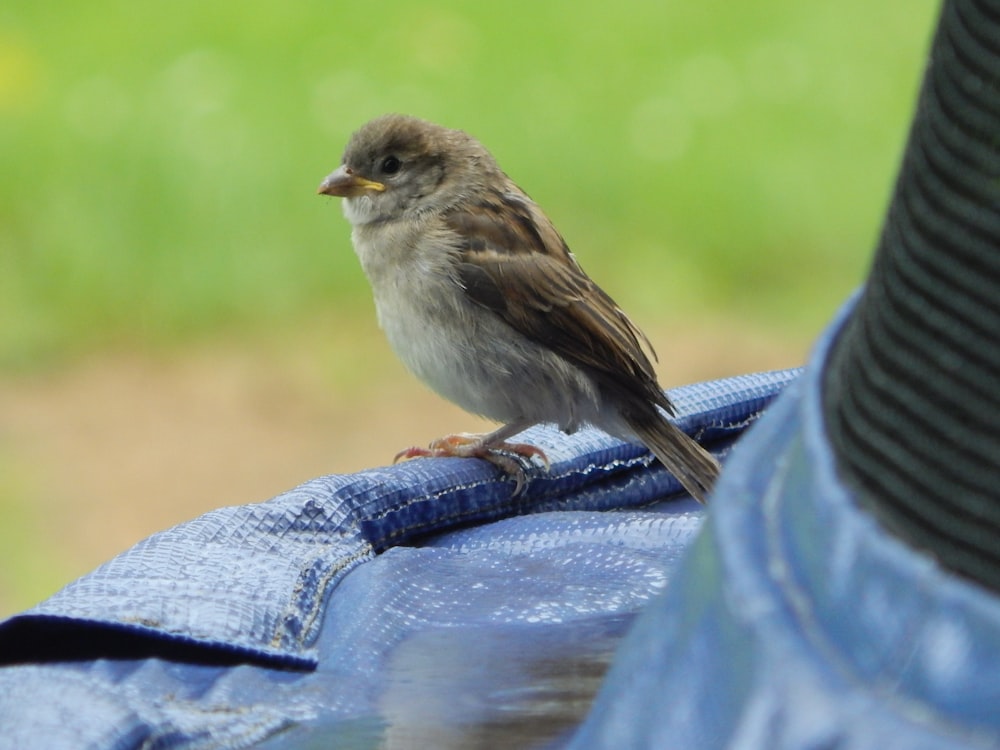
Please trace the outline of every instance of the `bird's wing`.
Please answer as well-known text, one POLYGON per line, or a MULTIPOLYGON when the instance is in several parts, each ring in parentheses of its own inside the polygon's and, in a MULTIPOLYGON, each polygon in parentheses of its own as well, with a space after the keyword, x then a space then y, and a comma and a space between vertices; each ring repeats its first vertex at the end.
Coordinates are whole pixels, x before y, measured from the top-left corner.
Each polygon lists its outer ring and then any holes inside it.
POLYGON ((457 279, 471 300, 495 313, 522 335, 551 349, 574 364, 597 376, 600 381, 647 403, 651 401, 671 411, 671 405, 657 385, 654 367, 643 349, 643 343, 655 357, 648 340, 617 305, 582 271, 562 237, 534 202, 518 192, 498 192, 472 206, 451 211, 444 218, 447 225, 461 238, 462 252, 456 268, 457 279))

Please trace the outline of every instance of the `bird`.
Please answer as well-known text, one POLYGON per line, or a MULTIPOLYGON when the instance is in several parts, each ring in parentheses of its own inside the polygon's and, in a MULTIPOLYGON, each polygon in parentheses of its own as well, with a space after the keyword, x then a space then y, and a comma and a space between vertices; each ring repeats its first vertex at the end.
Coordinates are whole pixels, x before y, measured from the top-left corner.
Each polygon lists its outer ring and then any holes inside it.
POLYGON ((621 439, 644 444, 694 498, 704 503, 721 469, 715 457, 668 419, 676 409, 659 384, 651 359, 657 357, 647 337, 583 269, 547 215, 500 167, 489 151, 473 135, 408 115, 387 113, 364 124, 350 136, 338 167, 322 180, 317 193, 342 198, 342 211, 350 224, 353 247, 371 287, 379 325, 402 363, 430 388, 467 411, 502 424, 486 434, 457 433, 396 454, 396 461, 421 457, 479 457, 493 463, 515 480, 515 496, 526 486, 524 466, 536 459, 549 468, 548 457, 538 446, 508 440, 535 424, 553 423, 568 435, 588 424, 621 439))

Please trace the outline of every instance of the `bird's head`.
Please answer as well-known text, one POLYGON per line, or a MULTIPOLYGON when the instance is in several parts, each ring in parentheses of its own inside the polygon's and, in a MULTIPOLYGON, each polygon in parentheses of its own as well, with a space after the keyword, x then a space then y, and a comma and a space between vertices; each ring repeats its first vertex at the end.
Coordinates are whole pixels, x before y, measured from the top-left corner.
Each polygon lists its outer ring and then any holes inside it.
POLYGON ((318 189, 320 194, 345 198, 344 212, 353 225, 399 219, 424 213, 445 210, 483 185, 485 174, 497 169, 494 160, 480 143, 462 131, 452 130, 414 117, 392 114, 371 120, 353 134, 344 152, 340 166, 323 180, 318 189))

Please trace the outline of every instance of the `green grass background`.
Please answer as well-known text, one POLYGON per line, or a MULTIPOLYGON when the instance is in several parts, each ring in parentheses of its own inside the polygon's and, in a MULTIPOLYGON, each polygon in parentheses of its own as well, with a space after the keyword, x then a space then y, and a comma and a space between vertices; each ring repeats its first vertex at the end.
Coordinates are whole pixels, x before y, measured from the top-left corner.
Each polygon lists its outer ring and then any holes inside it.
POLYGON ((98 349, 177 346, 200 336, 298 326, 318 311, 368 309, 367 292, 336 203, 313 194, 321 178, 336 166, 349 133, 368 118, 387 111, 404 111, 468 130, 489 145, 508 173, 547 209, 587 269, 645 322, 668 310, 735 316, 796 333, 818 330, 866 272, 906 134, 938 4, 929 0, 847 1, 835 4, 780 0, 710 0, 706 2, 346 2, 335 0, 140 3, 106 0, 89 3, 13 0, 0 7, 0 372, 38 368, 98 349))
MULTIPOLYGON (((644 325, 702 315, 754 326, 797 341, 810 340, 866 274, 905 138, 938 5, 930 0, 849 0, 836 4, 782 0, 508 2, 504 3, 178 0, 170 2, 7 0, 0 5, 0 375, 21 379, 106 351, 172 351, 228 336, 250 340, 372 316, 369 296, 336 201, 314 195, 319 181, 338 164, 345 140, 360 123, 387 110, 408 112, 470 131, 489 145, 507 172, 546 208, 586 268, 644 325)), ((31 504, 33 478, 14 460, 0 413, 0 595, 10 607, 25 606, 65 582, 66 574, 45 540, 45 518, 31 504)))

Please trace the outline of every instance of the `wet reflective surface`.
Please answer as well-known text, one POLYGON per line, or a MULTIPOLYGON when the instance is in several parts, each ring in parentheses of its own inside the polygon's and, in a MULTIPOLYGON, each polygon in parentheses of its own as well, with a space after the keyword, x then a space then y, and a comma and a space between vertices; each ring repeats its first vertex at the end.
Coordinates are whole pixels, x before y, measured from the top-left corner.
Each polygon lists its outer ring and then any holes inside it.
POLYGON ((583 621, 572 626, 520 625, 486 628, 457 627, 419 632, 399 644, 389 664, 385 691, 379 700, 380 718, 364 717, 348 721, 305 723, 290 728, 258 747, 275 750, 332 748, 336 750, 434 748, 546 748, 572 732, 588 711, 620 639, 633 617, 615 616, 583 621))

